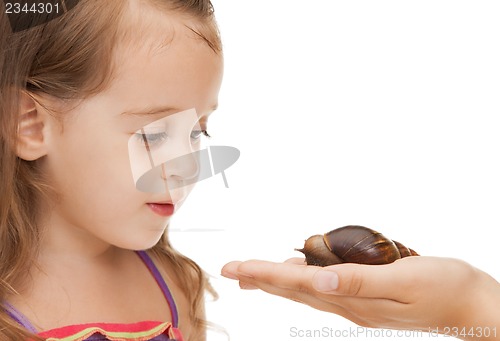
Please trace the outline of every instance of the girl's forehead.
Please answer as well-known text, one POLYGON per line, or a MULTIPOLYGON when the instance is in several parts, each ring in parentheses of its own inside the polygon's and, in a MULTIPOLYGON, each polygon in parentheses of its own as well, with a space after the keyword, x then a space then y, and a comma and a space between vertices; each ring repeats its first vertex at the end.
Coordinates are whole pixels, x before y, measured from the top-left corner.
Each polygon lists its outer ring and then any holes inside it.
POLYGON ((121 55, 116 55, 114 61, 115 77, 111 80, 110 91, 122 97, 127 101, 132 102, 154 103, 160 98, 168 97, 177 101, 179 106, 186 108, 194 107, 192 101, 193 97, 206 96, 216 97, 222 78, 223 64, 221 56, 214 53, 204 41, 194 38, 188 34, 178 33, 169 42, 163 45, 153 45, 123 50, 121 55), (184 101, 190 104, 182 103, 184 101))
MULTIPOLYGON (((140 1, 140 7, 128 7, 123 15, 117 35, 113 40, 115 44, 111 58, 111 76, 103 91, 93 96, 86 102, 99 108, 107 108, 113 112, 169 106, 181 109, 196 108, 199 113, 205 113, 217 103, 218 93, 222 79, 223 67, 222 55, 214 52, 207 42, 193 31, 197 19, 169 10, 155 8, 150 5, 143 5, 146 1, 140 1)), ((138 6, 139 1, 130 1, 134 6, 138 6)))
POLYGON ((135 5, 128 8, 122 20, 115 47, 113 59, 114 67, 120 74, 126 68, 130 68, 131 64, 137 69, 159 56, 167 62, 175 64, 182 60, 196 59, 192 56, 200 55, 207 60, 212 59, 218 63, 222 62, 222 55, 213 51, 211 47, 203 37, 217 35, 217 32, 199 32, 209 30, 208 26, 201 25, 200 19, 195 18, 172 10, 159 9, 150 5, 144 5, 144 2, 130 1, 135 5))
POLYGON ((120 27, 116 41, 117 43, 116 48, 118 52, 138 49, 153 50, 169 45, 177 35, 187 35, 196 38, 196 35, 191 28, 198 26, 198 19, 181 13, 177 11, 160 8, 151 5, 146 1, 141 1, 133 0, 128 2, 120 23, 120 27))

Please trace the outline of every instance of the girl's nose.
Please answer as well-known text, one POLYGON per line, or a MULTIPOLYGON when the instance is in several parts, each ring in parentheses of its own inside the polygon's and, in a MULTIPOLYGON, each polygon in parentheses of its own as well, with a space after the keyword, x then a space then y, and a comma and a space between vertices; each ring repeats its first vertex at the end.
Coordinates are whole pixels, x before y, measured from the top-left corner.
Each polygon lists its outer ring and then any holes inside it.
POLYGON ((199 153, 196 151, 183 155, 179 156, 168 161, 162 164, 162 169, 161 176, 163 180, 167 181, 172 180, 174 181, 191 183, 195 181, 198 177, 200 169, 200 162, 199 153))

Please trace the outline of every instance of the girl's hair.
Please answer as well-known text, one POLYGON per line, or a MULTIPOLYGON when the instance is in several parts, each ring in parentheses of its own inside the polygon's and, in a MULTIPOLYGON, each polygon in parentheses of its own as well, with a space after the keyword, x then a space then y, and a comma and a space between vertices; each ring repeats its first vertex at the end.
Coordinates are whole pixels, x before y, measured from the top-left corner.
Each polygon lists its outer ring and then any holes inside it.
MULTIPOLYGON (((81 0, 75 7, 64 14, 45 23, 21 30, 11 26, 0 1, 0 27, 0 340, 18 340, 35 337, 29 334, 7 314, 5 304, 7 296, 16 294, 15 288, 25 281, 30 268, 35 266, 41 232, 37 225, 36 218, 40 212, 40 201, 53 193, 44 178, 37 161, 26 161, 16 157, 16 145, 19 117, 19 105, 21 92, 49 95, 67 102, 86 98, 103 90, 109 83, 113 74, 113 53, 118 42, 125 39, 123 18, 129 0, 81 0)), ((206 324, 204 318, 204 294, 207 289, 214 294, 206 276, 197 264, 173 249, 166 233, 151 251, 163 265, 170 267, 177 275, 178 285, 182 288, 190 304, 190 316, 193 327, 190 339, 198 341, 205 340, 206 324)), ((193 27, 187 27, 206 42, 215 53, 222 53, 221 43, 210 0, 142 0, 158 9, 172 11, 192 18, 193 27)), ((44 18, 31 18, 32 22, 41 22, 44 18)))

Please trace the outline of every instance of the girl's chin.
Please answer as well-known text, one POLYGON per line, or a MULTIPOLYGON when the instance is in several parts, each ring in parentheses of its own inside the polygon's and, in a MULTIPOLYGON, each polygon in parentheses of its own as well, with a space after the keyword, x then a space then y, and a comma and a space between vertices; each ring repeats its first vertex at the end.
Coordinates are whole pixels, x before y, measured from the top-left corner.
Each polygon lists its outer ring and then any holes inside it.
POLYGON ((149 249, 153 247, 158 243, 162 236, 166 228, 162 228, 164 229, 150 231, 151 233, 141 235, 137 234, 128 239, 123 241, 120 245, 115 245, 124 249, 132 250, 136 251, 141 250, 145 250, 149 249))

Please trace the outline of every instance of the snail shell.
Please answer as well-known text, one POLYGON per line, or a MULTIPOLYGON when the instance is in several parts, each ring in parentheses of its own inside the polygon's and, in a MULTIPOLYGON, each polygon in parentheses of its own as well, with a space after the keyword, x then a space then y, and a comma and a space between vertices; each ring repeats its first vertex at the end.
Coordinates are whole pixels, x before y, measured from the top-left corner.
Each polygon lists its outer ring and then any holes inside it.
POLYGON ((303 249, 295 249, 305 254, 307 265, 325 266, 343 263, 350 263, 369 264, 374 265, 391 263, 398 259, 410 256, 419 256, 416 252, 400 243, 387 238, 379 232, 366 227, 355 225, 349 225, 331 231, 323 235, 315 235, 306 240, 305 244, 303 249))

